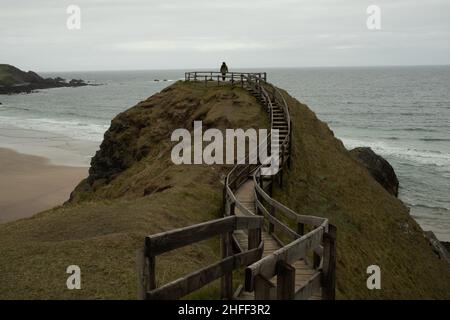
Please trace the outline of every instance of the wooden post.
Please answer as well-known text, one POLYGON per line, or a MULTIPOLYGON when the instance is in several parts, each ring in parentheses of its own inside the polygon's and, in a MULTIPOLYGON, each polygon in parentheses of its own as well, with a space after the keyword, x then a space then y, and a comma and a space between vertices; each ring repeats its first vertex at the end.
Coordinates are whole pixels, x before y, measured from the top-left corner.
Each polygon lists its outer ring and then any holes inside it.
POLYGON ((321 260, 321 256, 319 256, 314 250, 313 255, 313 267, 314 269, 318 269, 320 265, 321 260))
POLYGON ((232 71, 231 76, 231 83, 233 87, 234 85, 234 74, 232 71))
MULTIPOLYGON (((268 233, 271 234, 274 232, 274 225, 270 220, 268 223, 268 233)), ((275 207, 271 206, 270 213, 271 215, 275 217, 275 207)))
POLYGON ((283 176, 284 154, 284 146, 282 143, 281 148, 281 150, 279 158, 279 166, 278 177, 279 187, 282 188, 283 184, 283 176))
POLYGON ((278 183, 280 187, 281 190, 283 187, 283 168, 284 167, 280 166, 280 170, 278 172, 278 183))
POLYGON ((290 121, 289 130, 290 128, 289 137, 289 148, 288 165, 289 170, 291 168, 291 164, 292 148, 292 120, 290 121))
POLYGON ((259 173, 259 184, 260 188, 264 190, 264 178, 261 174, 261 170, 259 173))
MULTIPOLYGON (((263 215, 262 211, 259 207, 257 202, 260 200, 260 195, 259 197, 258 191, 257 193, 255 188, 255 209, 256 215, 261 216, 263 215)), ((259 186, 263 189, 263 179, 261 174, 259 171, 259 176, 257 176, 257 182, 259 186)))
POLYGON ((269 195, 272 199, 273 195, 273 187, 274 181, 274 177, 272 174, 271 179, 269 191, 269 195))
POLYGON ((323 266, 322 294, 323 299, 330 300, 335 300, 335 292, 336 270, 336 240, 337 230, 335 226, 330 224, 329 226, 328 233, 324 233, 324 240, 323 257, 324 257, 323 266))
POLYGON ((146 261, 147 261, 145 254, 145 250, 143 249, 139 249, 137 250, 136 259, 137 272, 138 290, 138 300, 144 300, 146 299, 147 287, 147 278, 146 280, 147 272, 147 265, 146 261))
POLYGON ((248 232, 248 250, 250 250, 258 247, 261 241, 261 229, 259 228, 255 229, 249 229, 248 232))
POLYGON ((254 292, 255 300, 275 300, 276 298, 276 289, 275 285, 264 277, 259 275, 257 275, 254 280, 254 292))
POLYGON ((235 208, 236 204, 237 203, 233 202, 231 203, 230 204, 230 215, 235 215, 235 208))
MULTIPOLYGON (((232 280, 232 271, 231 271, 224 274, 221 279, 221 299, 232 299, 233 295, 232 280)), ((222 257, 223 259, 228 257, 228 256, 232 255, 232 245, 231 241, 232 237, 232 233, 226 233, 222 235, 221 247, 222 251, 222 257)))
POLYGON ((227 200, 226 202, 227 195, 227 191, 226 187, 227 179, 225 179, 225 184, 223 190, 222 208, 222 217, 225 217, 227 214, 227 200))
POLYGON ((153 253, 149 252, 151 238, 150 237, 146 237, 144 245, 144 251, 146 262, 146 264, 148 264, 147 283, 147 291, 150 291, 156 288, 156 260, 155 262, 156 257, 151 254, 153 253))
POLYGON ((295 268, 285 262, 285 261, 281 260, 277 263, 276 270, 277 268, 277 300, 289 300, 294 299, 295 295, 295 268))
POLYGON ((197 81, 197 72, 194 72, 194 81, 197 81))
POLYGON ((304 224, 302 223, 297 223, 297 232, 300 236, 304 235, 304 224))
POLYGON ((148 281, 148 290, 150 291, 156 288, 156 257, 149 257, 148 260, 148 268, 149 272, 148 281))

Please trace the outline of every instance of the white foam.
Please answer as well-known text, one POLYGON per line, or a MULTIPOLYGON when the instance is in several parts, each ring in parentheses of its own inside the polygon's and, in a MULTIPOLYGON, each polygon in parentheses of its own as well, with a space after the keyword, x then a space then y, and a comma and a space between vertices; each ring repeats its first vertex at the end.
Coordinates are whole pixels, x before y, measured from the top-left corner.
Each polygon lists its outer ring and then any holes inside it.
POLYGON ((64 120, 44 118, 30 118, 8 117, 0 116, 0 128, 14 127, 27 130, 31 130, 47 132, 65 136, 73 139, 97 142, 102 142, 104 133, 108 128, 108 125, 97 124, 84 122, 80 120, 64 120))
POLYGON ((348 138, 343 138, 342 140, 347 149, 351 149, 358 147, 369 147, 377 153, 383 156, 391 156, 396 157, 421 164, 432 165, 438 166, 450 171, 450 153, 439 152, 431 150, 420 150, 413 148, 405 147, 391 144, 385 141, 377 141, 363 140, 348 138))

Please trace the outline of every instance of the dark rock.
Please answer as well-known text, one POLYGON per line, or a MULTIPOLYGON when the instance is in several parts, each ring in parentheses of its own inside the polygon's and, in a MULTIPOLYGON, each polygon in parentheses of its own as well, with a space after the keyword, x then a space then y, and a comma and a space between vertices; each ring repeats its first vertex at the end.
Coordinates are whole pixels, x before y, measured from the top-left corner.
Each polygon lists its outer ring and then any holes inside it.
POLYGON ((32 83, 38 83, 43 81, 43 78, 41 77, 36 73, 32 71, 28 71, 25 78, 26 78, 26 81, 32 83))
POLYGON ((60 77, 57 77, 53 79, 57 82, 66 82, 66 80, 65 79, 60 77))
POLYGON ((448 263, 450 263, 450 256, 449 252, 445 246, 440 242, 432 231, 426 231, 425 234, 428 239, 433 250, 438 257, 448 263))
POLYGON ((365 167, 366 167, 374 179, 379 183, 391 194, 397 197, 398 196, 399 182, 393 168, 389 163, 389 162, 382 157, 376 154, 371 148, 365 147, 361 147, 350 150, 350 154, 365 167))
POLYGON ((69 81, 69 85, 74 86, 74 87, 77 86, 82 86, 87 85, 83 80, 79 79, 73 79, 69 81))

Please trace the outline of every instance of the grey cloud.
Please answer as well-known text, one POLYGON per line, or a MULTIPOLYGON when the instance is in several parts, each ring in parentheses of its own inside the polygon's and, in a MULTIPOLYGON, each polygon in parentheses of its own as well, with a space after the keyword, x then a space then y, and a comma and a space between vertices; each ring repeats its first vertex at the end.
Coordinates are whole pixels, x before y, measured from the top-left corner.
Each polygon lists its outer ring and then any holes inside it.
POLYGON ((256 67, 323 66, 405 64, 450 64, 450 2, 446 0, 377 0, 373 1, 363 0, 226 0, 122 0, 42 0, 38 1, 2 0, 0 15, 0 62, 14 64, 24 69, 45 70, 90 70, 160 68, 196 68, 216 66, 218 61, 227 60, 231 65, 239 67, 256 67), (380 5, 382 12, 382 31, 369 31, 366 27, 366 7, 372 4, 380 5), (69 4, 78 4, 82 11, 82 30, 70 31, 66 28, 66 9, 69 4))

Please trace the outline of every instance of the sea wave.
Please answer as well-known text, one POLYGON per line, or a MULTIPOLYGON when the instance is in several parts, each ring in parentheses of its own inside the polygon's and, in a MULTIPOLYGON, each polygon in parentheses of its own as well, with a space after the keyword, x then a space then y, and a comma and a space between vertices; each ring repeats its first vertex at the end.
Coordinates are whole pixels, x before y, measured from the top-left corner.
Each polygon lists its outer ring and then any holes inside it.
POLYGON ((418 140, 429 142, 433 142, 446 141, 450 141, 450 139, 444 138, 421 138, 418 140))
POLYGON ((39 118, 30 118, 8 117, 0 116, 0 128, 9 128, 13 127, 21 129, 52 133, 69 137, 74 139, 98 142, 102 141, 104 132, 108 129, 108 125, 103 124, 87 123, 86 121, 78 120, 59 119, 39 118))
POLYGON ((363 140, 348 138, 342 138, 343 141, 346 147, 350 149, 363 146, 372 148, 376 152, 383 156, 391 156, 422 164, 439 166, 448 170, 450 170, 450 153, 440 152, 442 151, 426 150, 422 150, 390 144, 386 141, 377 141, 363 140))
POLYGON ((441 215, 447 215, 450 211, 450 207, 431 206, 430 205, 420 204, 409 204, 410 206, 418 209, 433 210, 436 214, 441 215))

